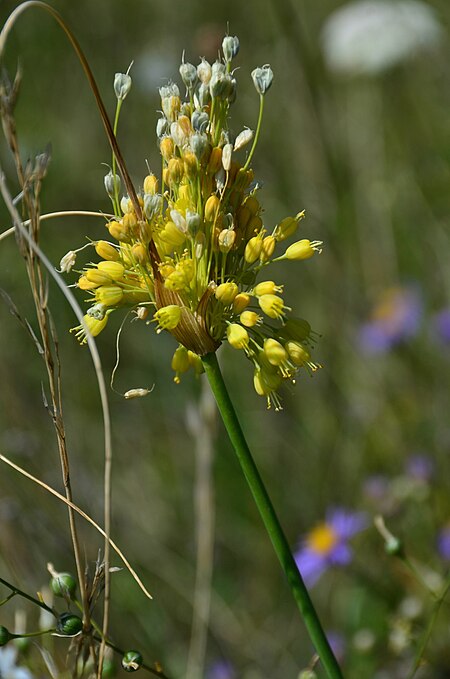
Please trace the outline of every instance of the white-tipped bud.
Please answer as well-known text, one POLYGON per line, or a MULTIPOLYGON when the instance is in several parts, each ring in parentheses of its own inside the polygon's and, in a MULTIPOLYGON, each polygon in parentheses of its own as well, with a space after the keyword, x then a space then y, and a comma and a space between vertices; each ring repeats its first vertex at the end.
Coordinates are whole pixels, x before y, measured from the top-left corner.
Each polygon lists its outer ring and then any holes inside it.
POLYGON ((239 40, 236 35, 235 37, 226 35, 222 42, 222 47, 224 55, 226 61, 229 62, 238 54, 239 50, 239 40))
POLYGON ((202 83, 198 89, 197 94, 193 97, 197 99, 199 107, 201 108, 208 105, 210 101, 211 97, 209 82, 207 83, 202 83))
POLYGON ((224 189, 226 181, 226 176, 225 171, 223 167, 221 167, 217 173, 215 175, 215 180, 217 188, 220 192, 224 189))
POLYGON ((225 171, 227 172, 230 170, 231 166, 232 154, 233 148, 232 144, 228 143, 223 147, 222 154, 222 164, 225 171))
POLYGON ((114 91, 116 96, 118 100, 124 100, 131 89, 132 81, 131 77, 127 74, 120 73, 116 73, 114 79, 114 91))
POLYGON ((121 180, 119 175, 115 174, 110 170, 104 178, 104 183, 105 189, 110 198, 114 198, 115 196, 119 194, 121 187, 121 180))
POLYGON ((246 128, 237 136, 234 145, 234 151, 238 151, 249 143, 253 139, 254 133, 252 129, 246 128))
POLYGON ((178 86, 175 83, 169 82, 167 86, 163 86, 159 88, 159 92, 161 99, 173 97, 179 97, 180 94, 178 86))
POLYGON ((197 67, 197 75, 202 84, 208 84, 211 78, 212 73, 212 69, 210 63, 205 59, 203 57, 201 63, 197 67))
POLYGON ((211 80, 209 84, 210 92, 212 97, 219 97, 226 98, 231 91, 231 82, 232 78, 228 73, 224 72, 218 72, 212 74, 211 80))
POLYGON ((60 262, 60 273, 69 273, 72 269, 76 262, 76 251, 70 251, 65 255, 63 256, 60 262))
POLYGON ((158 138, 160 139, 169 132, 168 120, 164 117, 162 117, 158 119, 156 127, 156 133, 158 138))
POLYGON ((264 95, 270 87, 272 83, 273 79, 273 73, 269 65, 266 64, 253 70, 251 74, 255 88, 260 95, 264 95))
POLYGON ((226 68, 224 64, 220 61, 216 60, 212 65, 211 69, 212 71, 212 76, 219 74, 225 74, 226 72, 226 68))
POLYGON ((197 75, 197 71, 196 67, 192 64, 183 62, 179 68, 179 72, 184 84, 188 90, 193 89, 197 81, 198 76, 197 75))
POLYGON ((150 222, 156 214, 160 212, 162 205, 162 196, 159 194, 144 194, 144 215, 150 222))
POLYGON ((177 122, 172 122, 170 126, 170 133, 172 138, 174 142, 179 148, 183 148, 186 144, 188 138, 185 131, 181 125, 177 122))

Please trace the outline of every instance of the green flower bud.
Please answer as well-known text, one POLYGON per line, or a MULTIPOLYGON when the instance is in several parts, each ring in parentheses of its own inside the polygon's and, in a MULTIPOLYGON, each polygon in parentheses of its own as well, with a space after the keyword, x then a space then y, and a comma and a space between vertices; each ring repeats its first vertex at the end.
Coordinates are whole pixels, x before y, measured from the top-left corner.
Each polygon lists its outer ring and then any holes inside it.
POLYGON ((253 70, 251 74, 255 87, 257 91, 260 95, 264 95, 270 87, 272 83, 273 79, 273 73, 269 65, 264 65, 263 67, 259 67, 253 70))
MULTIPOLYGON (((63 572, 53 576, 50 582, 50 587, 55 596, 66 598, 72 598, 77 588, 77 582, 71 573, 63 572)), ((88 314, 99 320, 104 319, 105 311, 103 305, 96 305, 87 311, 88 314), (96 307, 101 307, 101 310, 96 310, 96 307)))
POLYGON ((393 535, 390 539, 386 540, 385 545, 385 549, 386 553, 392 556, 396 556, 401 557, 404 555, 403 545, 401 541, 393 535))
POLYGON ((66 636, 74 636, 81 632, 83 625, 82 621, 80 617, 69 612, 67 612, 60 615, 58 619, 56 629, 57 633, 66 636))
POLYGON ((116 73, 114 80, 114 88, 115 94, 118 100, 124 100, 131 89, 132 81, 131 77, 127 74, 120 73, 116 73))
POLYGON ((0 626, 0 647, 1 647, 7 644, 10 639, 12 638, 12 636, 6 627, 2 626, 0 626))
POLYGON ((122 666, 125 671, 129 672, 133 672, 138 670, 142 666, 143 660, 142 655, 138 651, 130 650, 125 653, 122 659, 122 666))

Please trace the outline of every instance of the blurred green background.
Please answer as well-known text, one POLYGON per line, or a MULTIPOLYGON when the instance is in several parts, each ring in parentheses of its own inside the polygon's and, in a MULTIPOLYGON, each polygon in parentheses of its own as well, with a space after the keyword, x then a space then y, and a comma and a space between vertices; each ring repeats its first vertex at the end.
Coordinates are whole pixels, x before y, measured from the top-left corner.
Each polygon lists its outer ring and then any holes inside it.
MULTIPOLYGON (((238 100, 232 110, 233 130, 256 126, 258 102, 249 74, 255 67, 269 62, 276 77, 267 98, 262 132, 253 166, 264 187, 261 194, 267 225, 306 208, 301 234, 325 242, 323 255, 303 264, 277 264, 276 279, 285 283, 285 299, 322 335, 314 355, 324 368, 283 394, 283 412, 268 411, 253 389, 251 369, 242 355, 227 346, 220 351, 220 362, 254 454, 293 547, 333 506, 367 512, 368 528, 355 539, 353 564, 326 572, 311 592, 327 631, 337 639, 348 678, 406 677, 432 612, 432 598, 401 563, 387 556, 370 517, 381 512, 425 578, 441 585, 449 563, 436 542, 450 515, 449 340, 444 321, 450 290, 450 75, 449 4, 443 0, 419 3, 436 27, 428 42, 417 40, 406 57, 389 57, 389 27, 400 44, 408 25, 382 27, 369 36, 346 69, 324 58, 324 27, 341 1, 256 0, 207 3, 142 0, 54 1, 81 43, 112 116, 114 109, 113 77, 133 60, 133 86, 120 119, 119 141, 131 175, 139 186, 148 166, 159 173, 155 128, 159 106, 158 88, 172 78, 177 81, 182 50, 195 65, 201 55, 213 62, 226 29, 240 38, 238 100), (426 474, 412 473, 409 461, 419 455, 429 466, 426 474), (379 66, 367 73, 364 50, 370 55, 381 53, 379 66), (404 601, 418 603, 413 616, 404 601)), ((122 333, 117 388, 156 387, 144 400, 125 401, 111 391, 114 456, 113 479, 113 535, 154 595, 149 603, 125 571, 114 575, 110 633, 119 646, 140 648, 149 662, 159 659, 169 676, 184 677, 190 639, 195 583, 199 451, 190 424, 203 385, 188 374, 177 387, 169 364, 176 343, 144 325, 132 324, 122 333)), ((217 422, 213 459, 215 542, 209 632, 203 676, 213 679, 295 679, 314 654, 221 425, 217 422)), ((51 142, 52 160, 43 191, 42 212, 67 209, 110 210, 102 180, 111 156, 91 92, 63 33, 48 15, 33 8, 19 20, 7 44, 6 63, 13 70, 19 58, 24 74, 16 120, 23 157, 33 156, 51 142)), ((59 461, 51 423, 42 404, 41 383, 45 384, 44 366, 27 336, 4 304, 0 304, 0 451, 57 489, 61 489, 59 461)), ((65 507, 4 465, 0 470, 0 574, 31 593, 46 585, 48 560, 61 570, 74 570, 65 507)), ((60 340, 66 424, 76 503, 102 522, 103 435, 100 403, 89 353, 67 331, 77 322, 58 290, 50 281, 50 303, 60 340)), ((102 220, 71 218, 42 224, 42 247, 56 267, 65 252, 106 234, 102 220)), ((24 267, 12 237, 0 246, 0 285, 33 325, 33 309, 24 267)), ((417 677, 450 677, 449 610, 443 605, 417 677)), ((112 323, 97 341, 107 376, 115 363, 115 333, 112 323)), ((102 543, 99 534, 79 521, 86 561, 93 564, 102 543)), ((3 137, 0 157, 13 193, 18 188, 3 137)), ((18 3, 0 1, 2 21, 18 3)), ((0 612, 9 625, 14 607, 11 603, 0 612)), ((29 629, 36 627, 36 611, 27 608, 29 629)), ((65 642, 55 641, 53 650, 64 659, 65 642)), ((8 227, 11 219, 0 204, 1 225, 8 227)))

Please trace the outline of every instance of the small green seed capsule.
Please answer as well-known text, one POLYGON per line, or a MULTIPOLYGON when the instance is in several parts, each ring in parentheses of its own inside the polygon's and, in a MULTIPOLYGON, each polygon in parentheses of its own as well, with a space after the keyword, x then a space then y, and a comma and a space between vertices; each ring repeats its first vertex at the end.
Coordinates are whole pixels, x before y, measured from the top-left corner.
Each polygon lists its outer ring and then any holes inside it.
POLYGON ((6 627, 2 626, 0 626, 0 647, 1 647, 7 644, 8 642, 12 637, 10 633, 6 627))
POLYGON ((67 612, 60 615, 58 619, 56 629, 57 633, 67 636, 74 636, 81 632, 83 625, 81 618, 69 612, 67 612))
POLYGON ((63 572, 59 573, 52 578, 50 582, 50 587, 55 596, 59 597, 68 598, 73 598, 77 587, 76 579, 69 573, 63 572))
POLYGON ((125 653, 122 659, 122 666, 125 671, 129 672, 133 672, 139 670, 143 662, 142 655, 138 651, 130 650, 125 653))

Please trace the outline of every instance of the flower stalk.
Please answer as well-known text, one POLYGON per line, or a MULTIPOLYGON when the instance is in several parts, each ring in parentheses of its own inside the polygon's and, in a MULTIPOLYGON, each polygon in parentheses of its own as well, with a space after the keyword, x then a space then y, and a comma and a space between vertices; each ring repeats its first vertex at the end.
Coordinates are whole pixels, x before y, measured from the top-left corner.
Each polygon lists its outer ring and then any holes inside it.
POLYGON ((202 357, 202 362, 226 429, 245 477, 290 587, 311 639, 318 654, 329 679, 342 679, 342 673, 324 632, 310 597, 294 559, 286 537, 281 526, 271 501, 248 446, 225 384, 215 353, 211 353, 202 357))

